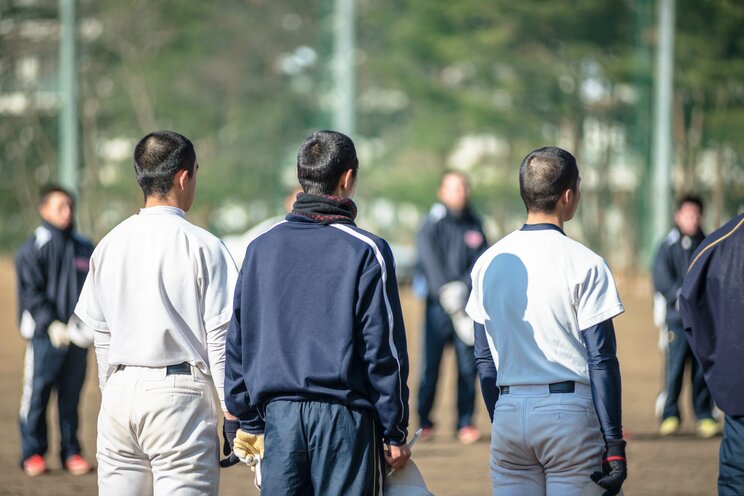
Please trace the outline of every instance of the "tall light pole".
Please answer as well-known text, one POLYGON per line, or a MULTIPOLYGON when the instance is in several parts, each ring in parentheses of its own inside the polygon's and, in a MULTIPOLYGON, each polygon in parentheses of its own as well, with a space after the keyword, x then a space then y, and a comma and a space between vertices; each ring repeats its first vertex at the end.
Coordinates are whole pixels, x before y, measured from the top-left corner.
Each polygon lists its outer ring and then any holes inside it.
POLYGON ((59 180, 62 185, 76 193, 78 188, 79 137, 78 129, 77 96, 76 37, 76 0, 59 0, 60 20, 59 65, 59 100, 60 104, 59 119, 59 180))
POLYGON ((355 0, 335 0, 334 9, 334 59, 333 63, 334 85, 333 129, 353 137, 355 130, 355 0))
POLYGON ((673 81, 673 71, 675 20, 675 0, 657 0, 657 42, 654 89, 653 167, 653 229, 654 239, 658 240, 662 237, 668 228, 671 215, 671 179, 672 147, 671 133, 672 111, 673 81))

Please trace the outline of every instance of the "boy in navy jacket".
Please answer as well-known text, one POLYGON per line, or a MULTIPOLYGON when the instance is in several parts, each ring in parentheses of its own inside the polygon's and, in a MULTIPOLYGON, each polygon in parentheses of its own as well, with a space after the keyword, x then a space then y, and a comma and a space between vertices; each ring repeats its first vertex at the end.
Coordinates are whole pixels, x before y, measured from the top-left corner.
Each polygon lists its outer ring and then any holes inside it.
POLYGON ((60 437, 60 457, 64 468, 75 476, 90 472, 92 466, 80 456, 81 447, 77 437, 79 396, 85 379, 88 343, 78 340, 68 341, 78 320, 72 315, 89 268, 89 260, 93 250, 93 245, 74 230, 74 202, 71 194, 60 187, 50 185, 41 192, 39 208, 42 224, 34 231, 34 235, 21 246, 15 258, 18 287, 19 323, 21 334, 27 340, 26 361, 20 413, 20 425, 22 452, 22 467, 28 476, 43 474, 47 468, 44 456, 48 448, 46 410, 52 390, 56 390, 59 409, 60 437))
POLYGON ((691 396, 694 413, 697 419, 697 432, 699 436, 707 438, 714 436, 720 432, 718 424, 713 417, 713 402, 698 362, 695 358, 684 336, 682 321, 678 307, 678 298, 692 255, 705 237, 701 227, 703 208, 702 200, 693 194, 680 198, 675 215, 675 225, 665 238, 659 247, 653 265, 653 282, 655 291, 662 296, 666 304, 667 345, 665 352, 665 386, 662 395, 664 402, 661 412, 660 434, 664 436, 678 433, 681 419, 679 401, 686 364, 690 363, 691 396))
POLYGON ((402 467, 411 454, 406 444, 408 420, 408 363, 405 334, 391 249, 384 240, 355 226, 356 207, 351 199, 356 187, 358 161, 352 140, 334 131, 317 131, 300 146, 297 162, 297 176, 303 189, 288 216, 248 245, 235 293, 233 318, 228 332, 225 387, 227 408, 241 420, 233 451, 241 458, 262 458, 262 491, 268 494, 309 494, 344 495, 378 494, 382 483, 384 459, 394 468, 402 467))

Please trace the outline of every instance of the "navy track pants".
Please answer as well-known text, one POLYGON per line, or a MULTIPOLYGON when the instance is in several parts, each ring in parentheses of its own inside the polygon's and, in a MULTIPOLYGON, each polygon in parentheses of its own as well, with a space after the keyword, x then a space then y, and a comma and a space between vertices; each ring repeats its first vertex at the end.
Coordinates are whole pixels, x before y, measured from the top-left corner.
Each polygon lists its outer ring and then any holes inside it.
POLYGON ((80 453, 81 447, 77 436, 78 424, 78 406, 82 387, 85 379, 87 359, 87 350, 71 344, 66 347, 57 348, 52 345, 48 335, 44 334, 28 340, 24 368, 24 382, 19 415, 22 453, 21 461, 35 454, 45 455, 48 448, 46 410, 52 390, 56 391, 57 397, 60 427, 60 457, 63 462, 69 457, 80 453))

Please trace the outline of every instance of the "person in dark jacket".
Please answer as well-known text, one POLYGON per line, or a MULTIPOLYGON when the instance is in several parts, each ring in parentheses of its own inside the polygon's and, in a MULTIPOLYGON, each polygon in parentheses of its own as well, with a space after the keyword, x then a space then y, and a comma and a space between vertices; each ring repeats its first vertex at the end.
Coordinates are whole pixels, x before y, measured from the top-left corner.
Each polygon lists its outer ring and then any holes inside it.
POLYGON ((661 417, 660 434, 663 436, 678 433, 680 426, 680 411, 678 403, 686 364, 690 363, 693 408, 697 421, 697 434, 702 437, 712 437, 720 432, 719 426, 712 416, 712 399, 698 362, 694 357, 684 336, 682 321, 678 307, 678 296, 693 253, 705 237, 701 228, 703 208, 702 200, 696 196, 689 195, 681 198, 675 215, 675 226, 669 233, 659 247, 653 266, 653 281, 655 290, 663 299, 666 305, 667 342, 665 356, 665 387, 661 397, 664 401, 661 417))
POLYGON ((79 475, 89 472, 93 467, 81 456, 81 447, 77 436, 78 424, 78 405, 86 371, 87 350, 90 340, 83 337, 82 324, 72 315, 87 274, 93 245, 74 230, 74 201, 70 192, 53 185, 41 191, 39 210, 42 223, 18 251, 15 260, 17 275, 20 332, 27 341, 23 389, 20 412, 20 426, 22 453, 21 466, 30 477, 46 472, 45 454, 48 448, 46 410, 52 389, 57 391, 60 429, 60 455, 63 467, 72 474, 79 475))
POLYGON ((300 146, 297 158, 297 176, 304 191, 298 194, 290 215, 248 244, 234 297, 234 312, 227 336, 225 393, 228 410, 239 418, 240 426, 234 444, 234 453, 245 462, 260 460, 261 488, 265 494, 373 495, 381 491, 384 461, 395 469, 403 467, 411 453, 406 443, 408 422, 408 362, 405 333, 391 249, 384 240, 355 226, 356 209, 352 198, 357 182, 358 162, 353 142, 345 135, 331 131, 317 131, 300 146))
POLYGON ((744 279, 741 274, 744 263, 744 214, 736 217, 707 237, 694 255, 679 296, 679 306, 685 332, 692 351, 699 361, 705 378, 716 403, 725 414, 725 422, 719 460, 718 494, 722 496, 744 495, 744 393, 744 359, 744 322, 741 315, 744 307, 744 279))
POLYGON ((438 194, 440 202, 432 208, 417 236, 416 242, 420 269, 424 276, 427 289, 423 343, 423 356, 420 386, 418 396, 418 412, 422 429, 421 440, 429 440, 433 435, 434 423, 430 416, 436 393, 441 359, 445 346, 450 343, 454 346, 458 369, 457 422, 456 426, 458 438, 464 444, 475 443, 480 437, 480 433, 473 424, 476 372, 473 345, 473 324, 464 312, 470 289, 470 271, 474 263, 488 246, 480 221, 469 204, 469 185, 463 173, 450 171, 443 175, 438 194))

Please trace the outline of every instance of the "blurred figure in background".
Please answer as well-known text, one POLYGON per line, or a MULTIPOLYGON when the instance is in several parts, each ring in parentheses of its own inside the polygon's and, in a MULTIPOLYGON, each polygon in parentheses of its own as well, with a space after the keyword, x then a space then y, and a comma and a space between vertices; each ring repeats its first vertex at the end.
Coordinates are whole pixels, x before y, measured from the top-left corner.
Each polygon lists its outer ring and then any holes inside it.
POLYGON ((660 415, 661 419, 660 433, 663 437, 679 432, 681 419, 678 401, 682 387, 685 367, 689 361, 692 389, 692 403, 697 422, 696 430, 698 435, 705 438, 714 436, 720 432, 719 424, 714 420, 712 412, 713 405, 710 392, 705 382, 702 369, 692 353, 684 334, 678 303, 678 298, 692 255, 705 237, 701 227, 703 208, 702 199, 693 195, 686 195, 679 200, 674 218, 675 225, 662 242, 657 252, 653 267, 653 282, 656 293, 662 297, 665 303, 667 336, 665 351, 665 385, 658 404, 663 405, 660 415))
POLYGON ((469 203, 470 191, 468 181, 464 174, 450 170, 442 178, 438 193, 441 202, 433 206, 417 236, 416 245, 419 258, 419 265, 426 282, 426 304, 423 340, 423 355, 420 386, 418 396, 418 412, 422 430, 421 440, 426 441, 433 436, 434 423, 430 417, 435 398, 440 366, 443 350, 448 343, 453 344, 457 360, 458 374, 457 415, 457 437, 464 444, 472 444, 480 438, 480 433, 473 424, 476 372, 473 347, 473 324, 464 312, 470 290, 470 271, 475 261, 487 249, 487 241, 479 219, 473 212, 469 203))
POLYGON ((35 230, 34 235, 21 246, 15 258, 17 275, 20 333, 27 341, 20 420, 22 467, 27 475, 34 476, 44 473, 47 469, 44 457, 48 447, 46 413, 48 402, 53 389, 57 391, 60 431, 60 456, 64 469, 74 475, 81 475, 91 471, 91 465, 80 456, 81 448, 77 435, 78 425, 78 405, 86 371, 87 349, 92 340, 82 330, 83 326, 72 313, 88 272, 93 245, 74 230, 74 201, 71 193, 58 186, 49 186, 41 191, 39 208, 42 224, 35 230))

